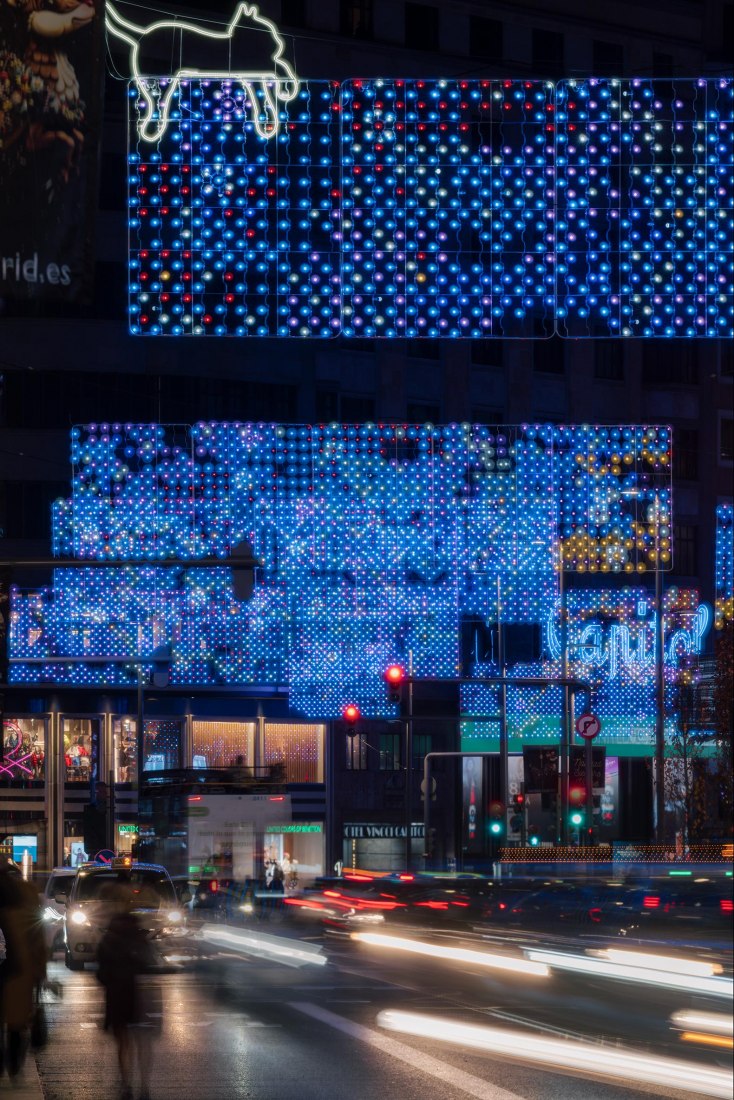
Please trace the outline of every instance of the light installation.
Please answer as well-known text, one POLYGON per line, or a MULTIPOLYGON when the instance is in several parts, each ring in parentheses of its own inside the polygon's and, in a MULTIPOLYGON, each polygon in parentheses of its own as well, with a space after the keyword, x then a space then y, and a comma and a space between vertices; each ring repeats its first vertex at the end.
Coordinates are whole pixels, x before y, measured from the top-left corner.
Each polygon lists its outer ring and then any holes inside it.
MULTIPOLYGON (((507 624, 539 624, 544 650, 533 674, 559 666, 557 608, 560 569, 576 578, 569 599, 577 674, 594 683, 602 711, 619 719, 609 736, 646 740, 652 728, 654 630, 652 600, 640 580, 656 568, 671 568, 671 430, 665 426, 449 425, 302 425, 202 423, 191 426, 101 424, 72 430, 73 495, 53 505, 53 547, 59 556, 117 562, 120 568, 56 568, 50 589, 12 595, 10 645, 12 682, 131 686, 137 679, 136 660, 152 667, 151 653, 162 644, 172 646, 172 685, 288 684, 292 709, 313 718, 338 717, 350 702, 367 718, 388 714, 383 672, 394 663, 422 677, 490 674, 491 659, 480 653, 470 662, 461 641, 467 623, 495 624, 498 605, 507 624), (223 558, 244 538, 261 562, 250 601, 235 601, 230 568, 165 567, 166 559, 223 558), (150 560, 150 566, 126 565, 126 559, 150 560)), ((666 594, 666 668, 700 648, 709 622, 695 592, 666 594)), ((510 693, 512 730, 526 722, 530 696, 510 693)), ((469 698, 466 713, 495 713, 477 707, 469 698)), ((556 703, 548 693, 548 719, 556 703)))
POLYGON ((164 128, 150 140, 150 104, 137 81, 130 86, 130 328, 140 335, 434 338, 531 337, 732 337, 733 324, 734 174, 732 79, 590 79, 557 83, 510 80, 437 80, 263 81, 213 75, 154 82, 171 90, 164 128))
POLYGON ((734 620, 734 510, 730 502, 725 502, 718 505, 716 511, 715 560, 715 622, 717 628, 723 628, 727 623, 731 624, 734 620))

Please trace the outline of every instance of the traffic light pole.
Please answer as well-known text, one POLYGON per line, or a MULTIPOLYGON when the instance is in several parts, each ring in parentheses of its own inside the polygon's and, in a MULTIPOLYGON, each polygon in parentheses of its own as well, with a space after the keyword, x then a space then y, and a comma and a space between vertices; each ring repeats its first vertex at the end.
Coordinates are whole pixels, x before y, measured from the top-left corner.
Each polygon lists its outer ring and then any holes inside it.
POLYGON ((412 747, 413 692, 412 671, 412 651, 409 658, 407 685, 407 694, 408 704, 405 725, 405 809, 405 870, 410 872, 412 865, 412 776, 413 772, 412 763, 412 747))
POLYGON ((504 632, 502 618, 500 578, 498 576, 497 581, 497 615, 498 637, 498 652, 499 664, 502 680, 500 684, 499 752, 500 760, 500 800, 504 809, 505 827, 507 827, 509 786, 509 759, 507 725, 507 688, 505 658, 504 632))

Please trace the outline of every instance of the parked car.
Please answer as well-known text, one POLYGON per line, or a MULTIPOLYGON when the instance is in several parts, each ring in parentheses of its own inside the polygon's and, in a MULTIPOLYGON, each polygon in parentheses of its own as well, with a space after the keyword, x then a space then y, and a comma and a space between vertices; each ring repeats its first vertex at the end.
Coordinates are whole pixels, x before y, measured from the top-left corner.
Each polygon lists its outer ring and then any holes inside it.
POLYGON ((44 889, 39 895, 45 942, 49 954, 63 947, 64 939, 64 917, 70 891, 78 869, 64 866, 53 869, 46 879, 44 889))
POLYGON ((160 939, 185 933, 184 917, 168 872, 161 865, 136 863, 125 857, 113 860, 110 865, 88 865, 80 868, 72 886, 64 918, 65 963, 70 970, 82 969, 85 963, 95 960, 98 945, 112 915, 120 905, 126 905, 137 914, 150 938, 160 939))

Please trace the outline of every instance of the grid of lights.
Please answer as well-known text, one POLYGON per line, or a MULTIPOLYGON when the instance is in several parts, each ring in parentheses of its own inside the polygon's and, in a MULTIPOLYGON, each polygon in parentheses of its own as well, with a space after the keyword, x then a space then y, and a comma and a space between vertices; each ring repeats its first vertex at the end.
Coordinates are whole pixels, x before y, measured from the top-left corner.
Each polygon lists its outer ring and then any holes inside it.
MULTIPOLYGON (((418 676, 452 676, 458 673, 463 621, 496 621, 498 597, 504 622, 544 624, 549 661, 554 661, 551 632, 560 571, 634 578, 670 565, 671 433, 667 427, 424 425, 301 425, 202 423, 190 426, 100 424, 72 431, 73 494, 53 506, 54 553, 65 557, 120 562, 119 569, 57 568, 52 589, 26 594, 13 590, 10 649, 14 683, 134 684, 135 660, 167 642, 173 648, 172 684, 289 684, 292 705, 312 717, 338 717, 347 699, 368 718, 387 712, 383 672, 394 661, 407 667, 408 653, 418 676), (229 557, 230 547, 247 538, 261 562, 251 600, 242 605, 234 600, 230 568, 164 568, 166 558, 229 557), (150 566, 124 564, 130 559, 150 559, 150 566)), ((630 616, 640 618, 640 599, 607 594, 599 611, 597 588, 579 606, 579 615, 617 615, 622 629, 630 616)), ((636 696, 628 712, 645 709, 636 696)), ((599 674, 616 683, 610 666, 599 674)))
POLYGON ((342 83, 306 81, 289 103, 280 103, 276 133, 267 140, 256 129, 259 87, 236 79, 182 80, 173 95, 168 125, 156 143, 140 139, 139 123, 149 106, 135 83, 130 86, 130 323, 132 332, 147 335, 332 336, 461 338, 566 336, 725 337, 734 334, 732 313, 734 173, 732 79, 720 78, 665 81, 606 79, 559 82, 467 80, 353 80, 342 83))
POLYGON ((730 502, 718 504, 716 512, 715 561, 715 623, 717 628, 723 628, 725 624, 734 622, 734 510, 730 502))

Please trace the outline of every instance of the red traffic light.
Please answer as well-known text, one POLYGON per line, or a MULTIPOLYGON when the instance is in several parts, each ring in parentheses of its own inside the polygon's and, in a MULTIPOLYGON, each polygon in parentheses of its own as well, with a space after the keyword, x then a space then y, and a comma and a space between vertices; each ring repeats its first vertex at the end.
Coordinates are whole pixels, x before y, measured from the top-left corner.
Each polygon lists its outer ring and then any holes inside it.
POLYGON ((521 792, 517 792, 514 797, 514 801, 515 805, 519 806, 523 806, 525 801, 525 795, 521 792))
POLYGON ((579 805, 585 801, 586 797, 586 791, 584 787, 578 786, 573 786, 569 788, 569 802, 573 805, 579 805))
POLYGON ((391 685, 396 686, 400 685, 405 677, 405 670, 400 665, 394 664, 387 668, 385 675, 385 680, 391 685))
POLYGON ((360 717, 360 712, 359 707, 354 704, 348 704, 343 708, 342 715, 344 720, 349 723, 352 724, 356 723, 360 717))

